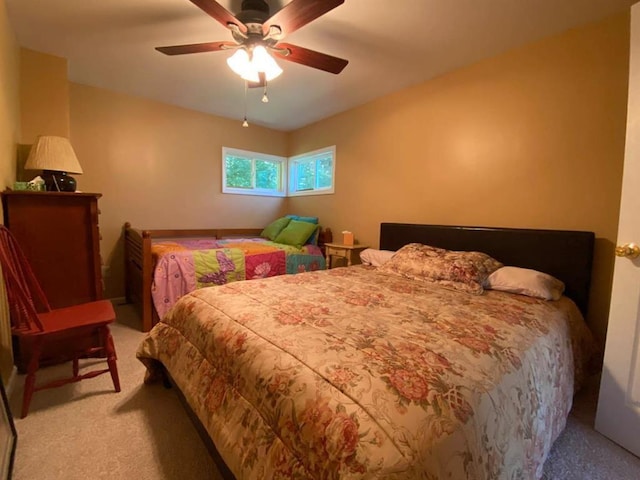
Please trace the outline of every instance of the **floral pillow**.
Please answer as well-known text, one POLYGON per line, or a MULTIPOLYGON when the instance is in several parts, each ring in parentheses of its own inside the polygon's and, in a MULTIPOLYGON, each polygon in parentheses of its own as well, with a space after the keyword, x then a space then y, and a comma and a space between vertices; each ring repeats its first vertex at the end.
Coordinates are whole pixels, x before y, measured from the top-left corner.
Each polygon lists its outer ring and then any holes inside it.
POLYGON ((379 268, 379 271, 393 274, 420 281, 432 282, 445 287, 478 295, 483 294, 483 284, 488 276, 503 265, 488 255, 480 252, 473 252, 453 251, 416 243, 404 245, 392 258, 379 268))

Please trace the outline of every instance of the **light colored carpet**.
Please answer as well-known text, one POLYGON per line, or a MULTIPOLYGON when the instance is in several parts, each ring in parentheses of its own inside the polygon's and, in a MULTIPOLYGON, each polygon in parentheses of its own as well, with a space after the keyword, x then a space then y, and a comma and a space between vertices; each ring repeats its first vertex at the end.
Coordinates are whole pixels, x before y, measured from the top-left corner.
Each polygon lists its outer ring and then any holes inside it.
MULTIPOLYGON (((139 320, 130 305, 117 306, 118 322, 112 329, 119 358, 118 362, 122 391, 115 394, 109 374, 75 384, 35 393, 28 417, 17 419, 18 443, 13 480, 83 480, 87 479, 194 480, 220 478, 215 465, 173 390, 168 390, 159 385, 143 386, 144 367, 135 358, 135 351, 144 334, 139 331, 139 320)), ((592 428, 597 396, 597 379, 578 395, 566 429, 555 445, 545 466, 544 480, 636 480, 640 478, 640 460, 597 433, 592 428)), ((19 413, 24 377, 20 375, 11 398, 12 412, 19 413)), ((40 378, 56 378, 71 371, 70 364, 43 369, 40 378)))
POLYGON ((640 480, 640 459, 619 446, 593 429, 597 404, 599 384, 599 377, 593 377, 588 383, 574 398, 574 406, 568 419, 567 426, 554 445, 545 465, 543 480, 640 480))
MULTIPOLYGON (((144 334, 139 331, 139 320, 130 306, 117 306, 118 322, 112 327, 118 358, 118 366, 122 392, 115 393, 111 379, 108 374, 74 384, 34 393, 29 415, 25 419, 15 418, 18 439, 13 480, 77 480, 96 479, 185 480, 218 479, 216 467, 175 393, 159 385, 143 385, 144 367, 135 357, 135 352, 144 334)), ((71 363, 41 370, 40 379, 62 377, 71 373, 71 363)), ((12 411, 17 417, 21 409, 22 387, 24 376, 20 375, 11 398, 12 411)))

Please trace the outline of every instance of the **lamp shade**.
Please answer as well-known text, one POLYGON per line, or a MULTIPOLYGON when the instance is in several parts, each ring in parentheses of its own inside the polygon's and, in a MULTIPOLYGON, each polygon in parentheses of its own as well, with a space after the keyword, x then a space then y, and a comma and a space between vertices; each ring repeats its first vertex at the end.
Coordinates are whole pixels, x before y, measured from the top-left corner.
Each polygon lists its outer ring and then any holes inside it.
POLYGON ((62 172, 77 174, 82 174, 83 172, 70 142, 67 138, 56 136, 39 136, 32 147, 24 167, 27 170, 44 170, 62 172))

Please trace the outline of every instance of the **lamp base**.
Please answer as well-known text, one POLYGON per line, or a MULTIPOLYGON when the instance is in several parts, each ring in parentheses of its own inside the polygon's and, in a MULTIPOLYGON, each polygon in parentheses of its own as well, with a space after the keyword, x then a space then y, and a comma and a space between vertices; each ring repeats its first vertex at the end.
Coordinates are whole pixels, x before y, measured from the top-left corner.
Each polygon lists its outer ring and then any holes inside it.
POLYGON ((45 187, 47 191, 72 192, 76 192, 76 180, 65 172, 54 171, 48 170, 44 170, 42 176, 45 183, 45 187))

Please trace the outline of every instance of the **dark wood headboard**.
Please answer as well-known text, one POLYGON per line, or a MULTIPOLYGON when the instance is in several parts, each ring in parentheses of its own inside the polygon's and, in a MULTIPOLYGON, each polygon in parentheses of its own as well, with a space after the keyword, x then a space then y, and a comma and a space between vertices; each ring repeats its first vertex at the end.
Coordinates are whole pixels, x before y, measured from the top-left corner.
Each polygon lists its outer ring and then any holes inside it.
POLYGON ((484 252, 506 265, 533 269, 547 273, 565 282, 565 294, 575 302, 585 316, 588 305, 595 236, 593 232, 581 231, 548 230, 455 226, 382 223, 380 231, 380 248, 386 250, 396 250, 409 243, 420 243, 451 250, 484 252))

